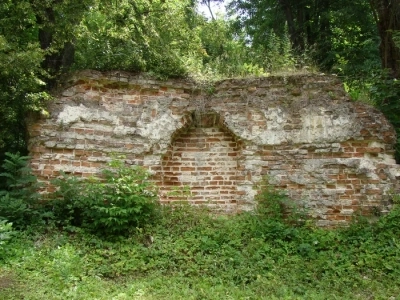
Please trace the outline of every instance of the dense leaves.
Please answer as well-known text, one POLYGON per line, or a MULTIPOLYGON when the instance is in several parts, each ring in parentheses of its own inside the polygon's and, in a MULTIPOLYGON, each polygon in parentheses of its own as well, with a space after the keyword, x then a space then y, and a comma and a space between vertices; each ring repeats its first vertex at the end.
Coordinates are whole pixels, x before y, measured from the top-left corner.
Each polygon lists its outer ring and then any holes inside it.
MULTIPOLYGON (((245 28, 254 45, 266 46, 273 37, 272 33, 282 38, 288 33, 293 50, 300 56, 307 52, 323 70, 329 71, 338 64, 340 58, 349 61, 354 65, 361 64, 355 60, 360 59, 354 53, 358 50, 367 55, 367 49, 363 49, 370 39, 374 39, 375 43, 378 39, 372 13, 369 4, 365 1, 329 1, 307 0, 303 1, 285 0, 262 0, 258 1, 248 0, 235 0, 230 3, 231 12, 236 14, 236 23, 238 28, 245 28)), ((369 48, 375 55, 374 59, 378 60, 376 45, 375 49, 369 48)))
POLYGON ((132 71, 149 71, 162 76, 181 76, 186 74, 184 59, 193 53, 198 52, 201 46, 196 30, 191 30, 189 21, 192 9, 190 1, 131 1, 123 0, 116 4, 104 2, 91 7, 83 19, 78 29, 77 38, 76 68, 88 68, 104 70, 116 69, 132 71))
POLYGON ((57 191, 48 198, 46 205, 48 210, 52 211, 54 223, 58 226, 66 229, 74 227, 82 227, 97 233, 97 234, 118 235, 127 234, 133 228, 140 227, 151 222, 157 214, 158 203, 157 194, 157 188, 154 183, 148 180, 149 174, 145 169, 137 166, 125 166, 123 161, 115 159, 110 163, 108 168, 104 169, 102 178, 90 178, 86 180, 80 180, 73 176, 64 175, 63 177, 54 180, 53 184, 57 187, 57 191))
MULTIPOLYGON (((54 299, 132 299, 144 296, 150 299, 198 299, 200 294, 202 299, 266 299, 364 299, 373 297, 377 299, 395 298, 399 293, 398 279, 400 266, 399 218, 400 214, 398 197, 394 199, 394 209, 374 223, 367 219, 356 218, 350 227, 335 230, 316 228, 309 219, 294 225, 284 217, 282 207, 291 203, 285 195, 268 188, 260 193, 258 210, 227 217, 213 214, 205 208, 196 208, 186 205, 169 206, 161 208, 159 216, 153 224, 138 228, 132 228, 124 237, 96 235, 81 230, 71 231, 62 231, 47 227, 47 233, 37 232, 28 236, 21 234, 10 235, 11 227, 4 222, 0 222, 0 234, 5 234, 0 247, 8 256, 0 256, 0 267, 3 285, 7 277, 9 288, 0 289, 0 297, 7 299, 39 299, 48 293, 54 299), (11 281, 16 277, 20 285, 11 281)), ((293 215, 294 221, 299 215, 293 215)))
POLYGON ((389 69, 389 76, 392 78, 400 78, 400 52, 398 40, 398 36, 400 28, 400 2, 397 0, 392 1, 388 0, 371 0, 370 3, 379 34, 380 38, 380 55, 383 69, 389 69))
POLYGON ((2 165, 4 172, 0 173, 0 178, 2 183, 0 186, 0 220, 6 220, 12 222, 16 228, 20 229, 38 223, 42 213, 41 211, 40 198, 38 191, 40 185, 28 166, 29 157, 23 156, 16 154, 6 153, 7 157, 2 165))

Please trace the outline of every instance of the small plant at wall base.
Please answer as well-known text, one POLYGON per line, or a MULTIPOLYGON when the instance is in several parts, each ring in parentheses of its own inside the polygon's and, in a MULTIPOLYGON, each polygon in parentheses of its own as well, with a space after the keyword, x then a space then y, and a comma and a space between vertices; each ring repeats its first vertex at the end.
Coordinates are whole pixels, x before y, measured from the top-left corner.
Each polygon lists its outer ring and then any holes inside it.
POLYGON ((42 218, 41 213, 40 196, 38 192, 40 185, 28 166, 29 156, 21 156, 18 154, 6 153, 6 158, 1 166, 4 172, 0 174, 0 177, 4 184, 4 189, 0 191, 0 219, 5 219, 13 223, 16 228, 22 228, 37 222, 42 218))
POLYGON ((306 219, 308 218, 305 209, 288 197, 285 191, 278 189, 274 187, 269 183, 268 178, 264 178, 260 185, 257 187, 259 191, 255 198, 257 204, 256 211, 257 215, 262 219, 267 219, 287 223, 293 225, 298 225, 303 224, 306 219))
POLYGON ((261 238, 266 241, 270 241, 279 242, 279 240, 286 242, 298 238, 299 232, 308 224, 307 219, 312 222, 306 212, 300 206, 287 196, 285 192, 274 187, 269 183, 268 178, 265 178, 257 188, 259 193, 255 196, 256 206, 252 217, 247 220, 249 224, 251 232, 258 238, 261 238))
POLYGON ((7 245, 7 244, 11 238, 13 233, 12 227, 12 223, 11 223, 6 220, 0 220, 0 260, 6 258, 5 256, 5 252, 7 245))
POLYGON ((99 233, 112 234, 119 234, 128 233, 131 229, 142 226, 152 221, 157 213, 158 209, 157 187, 149 180, 149 173, 141 167, 137 166, 125 166, 124 162, 116 159, 110 162, 108 168, 104 170, 102 178, 97 178, 93 177, 82 181, 66 176, 53 182, 60 187, 53 201, 53 205, 58 213, 56 219, 63 218, 62 224, 77 225, 99 233))
POLYGON ((173 186, 169 192, 167 194, 168 197, 172 197, 178 199, 179 202, 187 203, 187 202, 190 198, 192 195, 192 193, 190 187, 191 186, 185 185, 181 186, 173 186))
POLYGON ((78 227, 82 226, 82 215, 84 204, 83 200, 84 196, 86 183, 77 177, 68 175, 61 171, 61 175, 57 178, 51 181, 52 184, 57 187, 56 191, 50 195, 50 199, 47 203, 47 210, 54 212, 54 222, 57 227, 61 227, 67 230, 72 230, 72 231, 78 227))

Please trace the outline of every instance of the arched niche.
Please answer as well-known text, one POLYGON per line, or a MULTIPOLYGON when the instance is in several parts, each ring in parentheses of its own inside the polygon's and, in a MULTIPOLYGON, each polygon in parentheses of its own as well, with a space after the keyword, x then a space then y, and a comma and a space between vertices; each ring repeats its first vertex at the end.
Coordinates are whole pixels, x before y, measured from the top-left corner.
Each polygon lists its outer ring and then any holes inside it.
POLYGON ((218 208, 225 211, 235 211, 242 193, 237 188, 243 178, 240 163, 242 144, 225 125, 223 119, 218 113, 211 111, 205 112, 194 112, 187 120, 186 125, 174 134, 169 148, 161 161, 160 187, 161 203, 170 203, 184 201, 196 205, 206 205, 218 208))

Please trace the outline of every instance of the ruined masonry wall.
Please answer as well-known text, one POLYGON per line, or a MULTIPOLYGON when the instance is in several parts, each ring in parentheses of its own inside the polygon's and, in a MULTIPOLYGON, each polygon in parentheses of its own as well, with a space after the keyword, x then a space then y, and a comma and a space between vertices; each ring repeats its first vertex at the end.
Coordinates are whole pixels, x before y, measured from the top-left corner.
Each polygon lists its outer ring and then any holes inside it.
MULTIPOLYGON (((347 222, 355 211, 366 213, 376 210, 386 210, 390 202, 390 192, 396 188, 400 172, 393 158, 393 147, 396 137, 393 129, 380 112, 364 104, 351 102, 336 78, 322 75, 305 75, 220 81, 213 86, 202 86, 194 82, 182 80, 157 81, 138 75, 119 72, 103 73, 92 71, 77 73, 68 81, 58 97, 49 107, 50 118, 31 117, 29 121, 31 165, 39 179, 47 183, 62 171, 84 177, 97 174, 110 158, 111 153, 126 154, 126 164, 142 165, 153 173, 153 178, 160 187, 160 202, 167 203, 184 199, 194 204, 207 204, 228 212, 251 209, 254 204, 255 186, 266 176, 275 187, 284 189, 292 199, 306 204, 321 226, 331 226, 347 222)), ((48 185, 46 190, 51 191, 52 187, 48 185)))

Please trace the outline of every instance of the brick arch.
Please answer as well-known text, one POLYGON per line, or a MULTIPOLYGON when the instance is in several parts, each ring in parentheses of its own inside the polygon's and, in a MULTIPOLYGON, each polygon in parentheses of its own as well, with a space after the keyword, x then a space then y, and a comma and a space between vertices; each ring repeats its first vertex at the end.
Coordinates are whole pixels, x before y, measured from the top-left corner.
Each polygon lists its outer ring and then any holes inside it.
POLYGON ((204 204, 228 211, 236 211, 238 204, 243 193, 237 188, 243 180, 241 173, 241 163, 242 143, 224 124, 223 118, 217 113, 213 111, 193 112, 189 118, 185 118, 185 125, 174 134, 170 145, 161 162, 161 168, 159 176, 161 203, 172 203, 178 201, 186 201, 194 205, 204 204))

